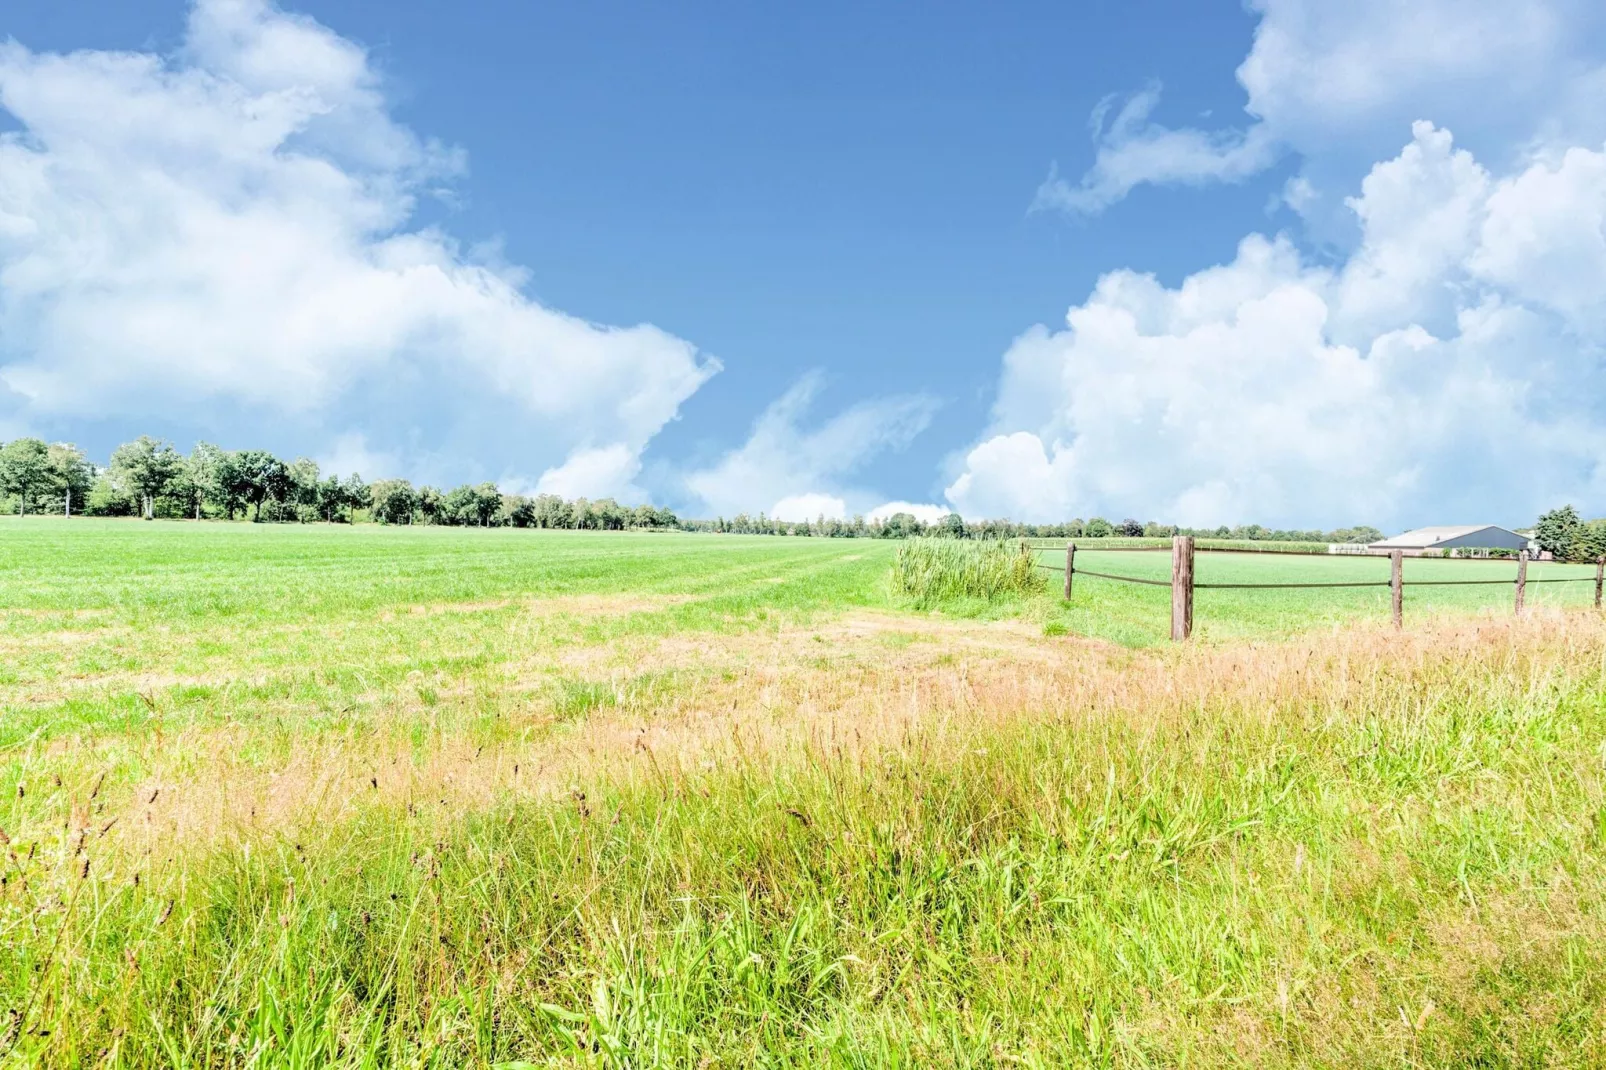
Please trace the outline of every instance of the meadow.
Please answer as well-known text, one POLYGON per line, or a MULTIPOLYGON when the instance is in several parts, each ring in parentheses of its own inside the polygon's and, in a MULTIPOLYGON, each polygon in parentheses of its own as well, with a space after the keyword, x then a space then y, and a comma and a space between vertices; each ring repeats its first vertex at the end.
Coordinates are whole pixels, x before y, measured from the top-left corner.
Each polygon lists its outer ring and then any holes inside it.
MULTIPOLYGON (((1196 642, 1165 644, 1167 591, 1079 577, 1069 604, 1056 589, 914 605, 890 584, 890 542, 696 535, 58 520, 0 521, 0 1066, 1595 1066, 1606 1059, 1606 632, 1589 583, 1535 585, 1519 619, 1506 586, 1408 588, 1405 632, 1388 628, 1386 588, 1199 592, 1196 642)), ((1201 582, 1385 575, 1386 562, 1218 556, 1199 564, 1201 582)), ((1162 575, 1166 556, 1081 551, 1078 564, 1101 571, 1162 575)), ((1504 576, 1514 565, 1417 561, 1406 576, 1504 576)))

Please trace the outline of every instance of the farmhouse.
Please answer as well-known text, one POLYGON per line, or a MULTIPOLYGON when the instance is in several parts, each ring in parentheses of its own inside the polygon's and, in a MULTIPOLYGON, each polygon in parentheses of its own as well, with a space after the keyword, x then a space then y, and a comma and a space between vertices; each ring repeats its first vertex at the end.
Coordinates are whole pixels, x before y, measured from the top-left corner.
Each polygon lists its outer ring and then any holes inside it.
POLYGON ((1484 551, 1492 549, 1501 549, 1514 551, 1529 550, 1537 553, 1538 545, 1526 536, 1494 525, 1473 525, 1469 526, 1435 526, 1420 528, 1394 537, 1370 544, 1368 550, 1385 552, 1398 549, 1409 555, 1418 555, 1426 551, 1484 551))

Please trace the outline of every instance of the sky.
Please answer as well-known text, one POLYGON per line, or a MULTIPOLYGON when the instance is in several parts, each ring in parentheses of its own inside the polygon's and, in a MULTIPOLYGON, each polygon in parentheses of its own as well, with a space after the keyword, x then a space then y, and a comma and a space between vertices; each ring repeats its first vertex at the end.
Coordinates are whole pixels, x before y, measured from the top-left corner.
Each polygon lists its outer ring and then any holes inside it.
POLYGON ((791 519, 893 511, 1046 521, 1101 515, 1207 526, 1251 522, 1287 527, 1495 522, 1516 525, 1561 502, 1606 514, 1606 10, 1573 0, 1145 2, 770 5, 386 0, 10 0, 0 14, 0 432, 74 441, 98 458, 137 433, 312 456, 330 470, 665 504, 696 517, 764 511, 791 519))

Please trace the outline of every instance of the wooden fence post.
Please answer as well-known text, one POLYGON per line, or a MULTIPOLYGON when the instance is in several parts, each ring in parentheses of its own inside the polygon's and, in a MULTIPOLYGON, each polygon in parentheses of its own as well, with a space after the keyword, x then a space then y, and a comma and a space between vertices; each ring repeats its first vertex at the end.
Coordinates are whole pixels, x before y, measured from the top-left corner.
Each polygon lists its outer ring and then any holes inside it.
POLYGON ((1597 572, 1595 582, 1595 590, 1594 605, 1598 610, 1602 605, 1603 582, 1606 582, 1606 555, 1597 559, 1597 572))
POLYGON ((1194 581, 1193 576, 1194 552, 1194 540, 1192 536, 1179 535, 1173 537, 1172 582, 1172 616, 1171 639, 1177 642, 1190 639, 1193 616, 1194 581))
POLYGON ((1528 551, 1524 550, 1519 554, 1517 575, 1515 583, 1515 612, 1519 614, 1523 611, 1525 599, 1525 593, 1527 577, 1527 568, 1529 557, 1528 551))
POLYGON ((1391 593, 1393 626, 1397 631, 1403 627, 1403 552, 1397 549, 1390 552, 1391 566, 1391 593))
MULTIPOLYGON (((1067 543, 1063 592, 1064 599, 1068 601, 1071 599, 1074 568, 1075 543, 1072 541, 1067 543)), ((1599 592, 1597 584, 1597 606, 1599 603, 1599 592)))

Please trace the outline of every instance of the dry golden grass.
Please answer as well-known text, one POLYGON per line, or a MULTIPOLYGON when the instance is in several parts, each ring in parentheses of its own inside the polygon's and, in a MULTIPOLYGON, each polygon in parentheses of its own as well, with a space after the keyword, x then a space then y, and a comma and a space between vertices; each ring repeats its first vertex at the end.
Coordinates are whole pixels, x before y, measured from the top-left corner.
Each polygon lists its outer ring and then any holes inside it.
MULTIPOLYGON (((376 805, 432 809, 448 819, 504 798, 560 798, 587 784, 642 775, 693 775, 739 762, 767 765, 819 750, 865 760, 918 736, 926 748, 941 749, 1021 719, 1087 729, 1113 719, 1138 731, 1139 746, 1165 722, 1206 709, 1235 723, 1299 718, 1311 710, 1365 710, 1403 681, 1455 687, 1457 669, 1472 662, 1538 692, 1581 662, 1606 658, 1606 624, 1593 615, 1543 610, 1520 618, 1446 618, 1407 633, 1362 626, 1286 641, 1134 651, 1094 640, 1044 638, 1026 624, 867 612, 759 633, 660 637, 569 648, 516 665, 506 688, 532 696, 511 733, 493 743, 476 743, 459 709, 405 700, 350 728, 290 737, 282 747, 263 747, 261 725, 189 727, 136 739, 54 740, 39 750, 33 788, 71 768, 79 784, 45 788, 45 813, 120 763, 142 768, 141 779, 103 791, 94 816, 114 826, 105 849, 165 858, 219 838, 235 843, 343 821, 376 805), (588 669, 619 696, 573 723, 557 720, 542 699, 538 683, 552 667, 588 669), (631 680, 654 672, 673 675, 673 687, 632 693, 631 680)), ((651 604, 640 600, 563 600, 562 613, 614 613, 651 604)), ((1199 740, 1194 757, 1205 762, 1210 740, 1199 740)))

